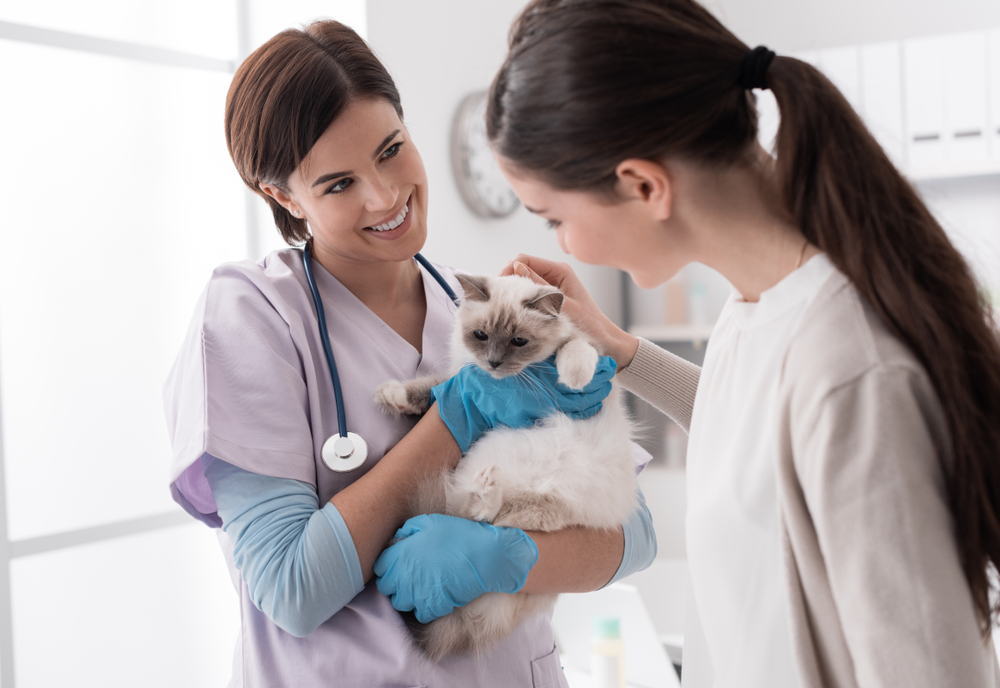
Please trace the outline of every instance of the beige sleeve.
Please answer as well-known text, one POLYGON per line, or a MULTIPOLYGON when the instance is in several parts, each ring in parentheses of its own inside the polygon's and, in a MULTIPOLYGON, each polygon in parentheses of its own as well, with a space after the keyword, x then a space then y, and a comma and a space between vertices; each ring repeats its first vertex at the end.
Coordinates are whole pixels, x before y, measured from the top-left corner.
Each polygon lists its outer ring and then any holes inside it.
POLYGON ((992 646, 983 646, 971 597, 961 568, 938 455, 945 438, 939 405, 924 373, 911 367, 874 367, 854 381, 829 393, 801 427, 791 426, 795 465, 811 516, 842 629, 859 688, 994 686, 992 646))
POLYGON ((631 363, 617 374, 615 379, 625 388, 651 404, 680 425, 685 431, 689 431, 695 396, 700 375, 701 368, 655 345, 647 340, 640 338, 638 349, 631 363))

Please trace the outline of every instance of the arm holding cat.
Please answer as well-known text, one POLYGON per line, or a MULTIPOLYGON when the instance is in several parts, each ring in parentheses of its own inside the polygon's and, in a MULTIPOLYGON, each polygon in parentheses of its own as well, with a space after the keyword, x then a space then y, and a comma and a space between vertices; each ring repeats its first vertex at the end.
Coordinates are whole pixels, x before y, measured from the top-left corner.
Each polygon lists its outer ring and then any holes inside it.
POLYGON ((611 584, 631 574, 646 569, 657 555, 657 544, 651 516, 642 491, 637 490, 638 505, 624 525, 619 529, 607 531, 578 527, 572 527, 552 533, 528 532, 539 551, 538 563, 532 568, 521 591, 531 593, 576 592, 589 592, 611 584))
POLYGON ((566 295, 562 309, 578 327, 589 335, 605 354, 610 355, 618 364, 617 380, 626 389, 647 401, 688 431, 700 372, 699 367, 647 341, 628 334, 612 322, 599 308, 569 265, 527 255, 521 253, 501 271, 501 275, 517 274, 531 279, 537 283, 553 285, 566 295))
POLYGON ((427 623, 471 602, 487 592, 561 593, 593 591, 649 566, 657 554, 656 541, 651 517, 641 490, 637 490, 638 504, 623 526, 607 530, 574 526, 551 532, 523 531, 441 514, 421 515, 409 520, 396 534, 398 542, 381 555, 375 565, 379 590, 390 598, 399 611, 415 611, 418 620, 427 623))
MULTIPOLYGON (((206 473, 226 531, 233 543, 235 564, 250 589, 253 602, 284 630, 303 638, 350 601, 372 577, 374 562, 406 516, 408 497, 428 470, 443 471, 456 465, 462 451, 434 406, 416 426, 363 477, 336 494, 327 505, 319 506, 314 488, 298 481, 255 474, 215 459, 206 473)), ((551 545, 547 539, 542 555, 547 562, 551 545)))

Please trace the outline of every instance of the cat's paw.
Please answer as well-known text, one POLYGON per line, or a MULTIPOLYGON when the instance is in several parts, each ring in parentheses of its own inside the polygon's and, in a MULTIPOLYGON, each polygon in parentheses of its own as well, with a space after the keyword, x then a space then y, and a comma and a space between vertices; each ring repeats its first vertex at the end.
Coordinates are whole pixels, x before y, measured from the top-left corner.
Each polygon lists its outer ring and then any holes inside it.
POLYGON ((499 467, 494 466, 488 466, 477 472, 472 479, 473 491, 470 497, 467 517, 471 520, 487 522, 492 522, 499 511, 502 503, 502 490, 498 482, 499 467))
POLYGON ((574 339, 561 346, 556 355, 556 367, 559 374, 558 382, 574 390, 579 390, 586 386, 593 378, 599 357, 597 350, 583 339, 574 339))
POLYGON ((421 415, 425 410, 419 407, 411 401, 407 388, 404 383, 396 381, 390 381, 377 386, 375 400, 385 411, 397 416, 405 414, 412 415, 421 415))

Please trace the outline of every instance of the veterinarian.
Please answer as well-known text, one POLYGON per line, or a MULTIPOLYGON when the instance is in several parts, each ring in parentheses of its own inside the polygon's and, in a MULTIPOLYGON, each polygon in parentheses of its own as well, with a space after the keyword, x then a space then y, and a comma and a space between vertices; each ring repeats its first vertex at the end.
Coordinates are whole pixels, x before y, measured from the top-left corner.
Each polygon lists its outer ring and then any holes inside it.
POLYGON ((990 630, 997 618, 996 593, 987 572, 1000 562, 1000 347, 971 271, 913 188, 899 173, 837 88, 810 64, 743 44, 694 0, 534 0, 511 31, 509 53, 493 84, 486 129, 507 177, 525 205, 550 222, 565 250, 584 262, 620 267, 643 289, 662 284, 694 260, 715 268, 735 287, 712 333, 701 369, 615 327, 600 313, 568 266, 523 256, 506 270, 550 282, 568 294, 567 312, 601 342, 620 365, 620 380, 689 430, 686 534, 693 602, 688 611, 683 670, 685 686, 727 688, 1000 686, 990 630), (781 110, 775 158, 758 146, 754 88, 770 88, 781 110))
POLYGON ((649 513, 642 503, 624 528, 610 532, 577 528, 551 533, 533 533, 437 515, 405 521, 407 499, 419 478, 454 467, 466 447, 491 426, 525 426, 555 410, 593 415, 609 391, 614 361, 603 359, 591 384, 574 394, 539 372, 534 383, 548 387, 549 396, 466 370, 421 420, 389 418, 375 407, 373 390, 382 382, 446 370, 455 305, 447 289, 460 290, 453 271, 413 260, 425 242, 428 189, 422 161, 404 125, 398 92, 386 70, 356 33, 336 22, 318 22, 303 30, 283 31, 246 58, 233 79, 225 108, 225 130, 231 156, 244 182, 268 202, 280 232, 290 245, 307 243, 311 257, 295 247, 275 252, 259 262, 246 261, 219 266, 201 297, 184 344, 165 387, 165 401, 174 450, 171 489, 176 500, 194 517, 217 529, 239 598, 241 621, 230 686, 262 688, 340 686, 566 686, 547 617, 527 621, 495 651, 482 657, 457 656, 430 665, 413 647, 401 617, 374 583, 373 564, 393 536, 415 543, 438 564, 413 572, 403 560, 393 567, 392 593, 398 605, 428 620, 489 591, 559 592, 592 590, 648 564, 656 552, 649 513), (326 334, 321 333, 318 311, 325 311, 326 334), (339 405, 333 380, 338 378, 342 399, 339 405))

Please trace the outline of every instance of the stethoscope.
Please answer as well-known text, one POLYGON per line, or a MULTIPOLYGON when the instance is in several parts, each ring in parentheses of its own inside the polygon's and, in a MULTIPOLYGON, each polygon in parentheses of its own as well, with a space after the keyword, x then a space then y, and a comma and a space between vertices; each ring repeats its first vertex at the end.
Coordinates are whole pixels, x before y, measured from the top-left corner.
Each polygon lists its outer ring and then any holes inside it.
MULTIPOLYGON (((368 446, 364 439, 355 433, 347 431, 345 410, 342 391, 328 332, 323 305, 310 267, 310 249, 308 243, 303 250, 303 261, 306 277, 315 307, 323 347, 329 368, 335 396, 339 434, 329 437, 324 443, 322 449, 322 459, 326 466, 336 472, 350 472, 361 466, 368 457, 368 446)), ((442 288, 457 306, 460 302, 456 294, 441 275, 419 252, 415 258, 442 288)))

